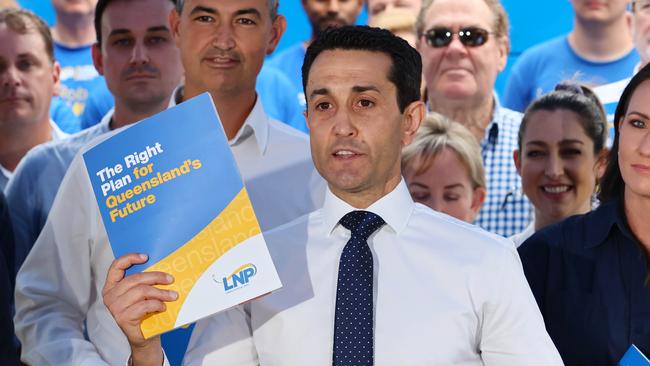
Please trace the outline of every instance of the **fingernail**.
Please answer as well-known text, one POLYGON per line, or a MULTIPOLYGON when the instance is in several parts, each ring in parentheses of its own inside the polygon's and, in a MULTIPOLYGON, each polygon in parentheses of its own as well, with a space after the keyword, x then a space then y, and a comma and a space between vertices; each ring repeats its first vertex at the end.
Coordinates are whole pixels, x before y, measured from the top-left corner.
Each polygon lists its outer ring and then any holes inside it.
POLYGON ((168 283, 172 283, 174 279, 173 278, 171 275, 167 274, 166 277, 166 279, 168 283))
POLYGON ((142 260, 145 260, 149 257, 145 254, 139 254, 139 258, 142 260))
POLYGON ((169 291, 170 297, 174 300, 176 300, 178 297, 178 293, 174 291, 169 291))

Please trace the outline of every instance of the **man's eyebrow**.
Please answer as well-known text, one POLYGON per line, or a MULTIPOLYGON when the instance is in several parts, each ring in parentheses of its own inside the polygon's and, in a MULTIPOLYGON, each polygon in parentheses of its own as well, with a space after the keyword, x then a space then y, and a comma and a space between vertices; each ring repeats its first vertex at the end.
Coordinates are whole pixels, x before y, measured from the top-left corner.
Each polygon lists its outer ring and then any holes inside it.
POLYGON ((131 31, 127 29, 123 28, 116 28, 118 29, 114 29, 109 33, 108 37, 109 37, 117 35, 127 34, 131 33, 131 31))
POLYGON ((236 11, 234 14, 236 16, 247 15, 251 14, 256 16, 259 18, 261 18, 261 13, 258 9, 254 8, 244 8, 246 9, 241 9, 236 11))
POLYGON ((161 25, 160 26, 156 26, 150 27, 146 30, 149 32, 154 32, 165 31, 169 32, 170 30, 167 26, 161 25))
POLYGON ((352 89, 354 92, 359 93, 369 91, 373 91, 380 92, 378 88, 374 86, 353 86, 352 89))
POLYGON ((311 98, 317 95, 329 95, 330 93, 328 89, 326 88, 319 88, 321 89, 316 89, 311 92, 309 96, 311 100, 311 98))
POLYGON ((198 5, 191 10, 190 15, 203 12, 206 13, 213 14, 217 14, 217 10, 216 9, 204 6, 198 5))

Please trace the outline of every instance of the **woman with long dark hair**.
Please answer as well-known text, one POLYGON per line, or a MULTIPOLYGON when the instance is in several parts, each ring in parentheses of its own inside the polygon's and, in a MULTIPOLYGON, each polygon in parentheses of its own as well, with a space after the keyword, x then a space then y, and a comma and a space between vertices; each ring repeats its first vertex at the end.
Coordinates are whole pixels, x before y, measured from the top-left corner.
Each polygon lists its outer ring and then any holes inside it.
POLYGON ((599 197, 601 204, 596 210, 586 214, 572 217, 538 232, 525 242, 519 249, 526 276, 542 313, 547 329, 566 365, 615 365, 633 343, 646 355, 650 355, 650 277, 648 269, 650 254, 650 66, 646 66, 633 77, 621 97, 615 115, 615 137, 601 185, 599 197))

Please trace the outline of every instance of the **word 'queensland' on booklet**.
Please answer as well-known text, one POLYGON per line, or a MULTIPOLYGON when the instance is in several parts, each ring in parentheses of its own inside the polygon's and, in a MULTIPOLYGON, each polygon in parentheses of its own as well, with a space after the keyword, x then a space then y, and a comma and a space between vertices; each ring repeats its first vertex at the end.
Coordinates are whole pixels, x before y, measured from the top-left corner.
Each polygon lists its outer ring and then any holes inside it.
POLYGON ((130 253, 148 254, 149 262, 129 268, 127 275, 139 272, 160 271, 171 274, 175 280, 173 284, 159 287, 179 292, 178 300, 167 303, 166 311, 149 316, 142 323, 143 334, 147 338, 184 325, 272 291, 282 286, 269 254, 246 189, 240 175, 210 95, 205 93, 123 130, 88 150, 83 157, 115 258, 130 253))

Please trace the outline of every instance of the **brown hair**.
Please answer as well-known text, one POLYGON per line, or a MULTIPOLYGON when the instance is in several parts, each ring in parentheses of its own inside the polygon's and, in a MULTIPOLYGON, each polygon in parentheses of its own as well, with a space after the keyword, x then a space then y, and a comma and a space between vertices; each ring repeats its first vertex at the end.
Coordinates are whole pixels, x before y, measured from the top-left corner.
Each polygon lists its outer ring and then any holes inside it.
POLYGON ((0 25, 4 25, 11 30, 22 35, 35 31, 40 35, 44 42, 45 46, 45 50, 51 62, 54 62, 53 39, 47 24, 39 17, 30 11, 21 9, 14 9, 9 8, 0 10, 0 25))

